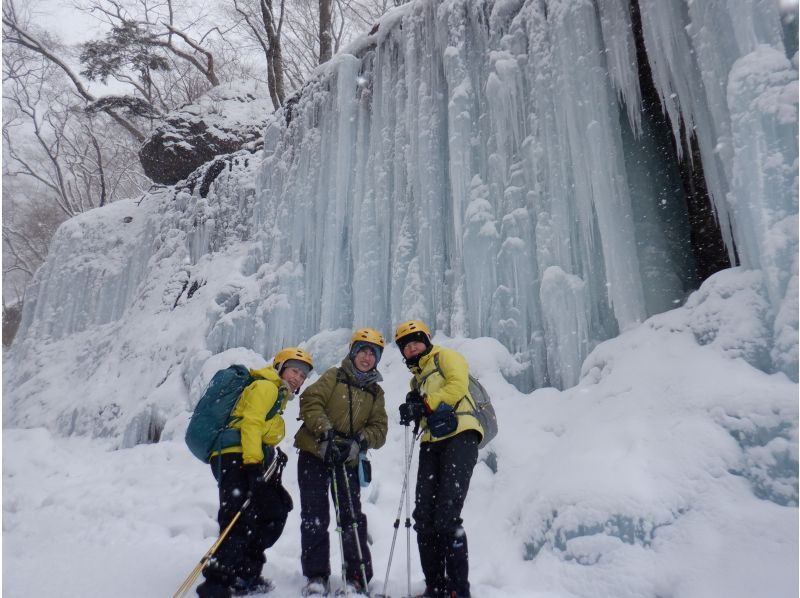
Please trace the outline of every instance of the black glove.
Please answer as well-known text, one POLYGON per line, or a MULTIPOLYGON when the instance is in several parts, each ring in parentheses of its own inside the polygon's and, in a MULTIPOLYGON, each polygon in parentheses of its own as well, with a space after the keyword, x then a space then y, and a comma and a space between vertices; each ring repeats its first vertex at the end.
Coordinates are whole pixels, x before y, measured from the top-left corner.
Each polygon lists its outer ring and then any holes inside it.
POLYGON ((423 403, 423 397, 418 390, 410 390, 407 394, 405 399, 406 403, 419 403, 419 404, 423 403))
POLYGON ((329 429, 319 442, 319 452, 322 457, 324 463, 330 467, 343 461, 340 453, 340 449, 339 445, 335 440, 335 432, 333 429, 329 429))
POLYGON ((263 461, 258 463, 248 464, 243 465, 243 470, 248 482, 248 491, 247 489, 248 496, 252 495, 257 485, 263 483, 263 478, 265 470, 263 461))
POLYGON ((400 424, 407 426, 412 423, 417 424, 423 415, 425 408, 423 402, 407 402, 399 405, 400 420, 400 424))
POLYGON ((345 437, 339 437, 334 440, 333 444, 335 445, 335 454, 331 457, 333 465, 341 465, 349 461, 353 444, 357 445, 355 449, 357 456, 358 448, 357 442, 345 437))
POLYGON ((278 467, 279 471, 282 471, 288 461, 287 455, 278 447, 276 447, 275 450, 277 457, 278 463, 278 467))

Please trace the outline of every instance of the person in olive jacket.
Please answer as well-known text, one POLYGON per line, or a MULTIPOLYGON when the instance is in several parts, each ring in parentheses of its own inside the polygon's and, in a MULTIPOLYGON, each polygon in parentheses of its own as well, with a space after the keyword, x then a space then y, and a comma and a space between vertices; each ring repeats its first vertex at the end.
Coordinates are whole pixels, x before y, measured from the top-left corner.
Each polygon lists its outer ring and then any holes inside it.
POLYGON ((225 529, 240 510, 241 515, 203 572, 205 579, 196 589, 200 598, 228 598, 232 595, 260 594, 273 588, 271 582, 260 575, 265 561, 264 551, 275 543, 282 533, 288 514, 292 509, 291 498, 282 485, 278 474, 265 483, 262 476, 273 458, 286 457, 275 448, 285 435, 285 425, 281 414, 292 394, 298 392, 313 366, 312 357, 300 348, 285 348, 276 355, 271 365, 249 372, 256 380, 245 388, 231 413, 231 422, 224 436, 227 440, 220 451, 211 454, 209 464, 218 484, 220 505, 218 515, 220 530, 225 529), (250 500, 249 508, 241 510, 248 496, 250 500))
POLYGON ((483 436, 483 430, 470 407, 474 403, 469 392, 469 368, 463 356, 458 352, 432 344, 429 329, 420 320, 412 320, 397 326, 395 340, 413 377, 405 403, 400 405, 400 423, 406 425, 415 422, 422 430, 413 516, 420 557, 427 588, 420 598, 461 598, 470 596, 467 536, 463 528, 461 514, 478 454, 478 446, 483 436))
POLYGON ((352 591, 364 591, 372 576, 371 557, 367 542, 367 520, 361 509, 358 469, 360 455, 370 448, 377 449, 385 443, 388 425, 383 390, 379 384, 382 378, 376 368, 384 347, 383 337, 376 330, 365 328, 356 331, 352 336, 349 352, 339 367, 330 368, 303 392, 300 401, 300 419, 304 422, 295 436, 295 446, 299 449, 298 468, 301 508, 301 566, 308 583, 302 592, 304 596, 327 595, 329 591, 330 561, 329 557, 330 543, 328 531, 330 520, 329 491, 334 495, 332 474, 336 476, 336 488, 338 492, 338 511, 341 523, 346 581, 352 591), (358 534, 357 544, 354 523, 358 534))

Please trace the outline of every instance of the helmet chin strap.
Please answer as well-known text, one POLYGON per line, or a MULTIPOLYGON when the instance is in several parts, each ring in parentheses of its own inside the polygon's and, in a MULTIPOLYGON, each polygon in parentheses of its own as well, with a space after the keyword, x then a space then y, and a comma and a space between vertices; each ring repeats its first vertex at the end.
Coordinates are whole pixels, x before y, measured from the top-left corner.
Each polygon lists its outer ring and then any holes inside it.
POLYGON ((407 368, 410 369, 418 365, 419 359, 422 355, 418 355, 414 357, 409 359, 403 358, 403 360, 407 368))

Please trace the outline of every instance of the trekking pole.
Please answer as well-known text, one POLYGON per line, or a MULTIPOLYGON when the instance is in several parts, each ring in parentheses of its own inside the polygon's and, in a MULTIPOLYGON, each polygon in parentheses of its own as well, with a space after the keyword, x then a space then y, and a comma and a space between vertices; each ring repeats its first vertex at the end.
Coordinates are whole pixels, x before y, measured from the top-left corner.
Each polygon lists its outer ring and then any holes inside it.
MULTIPOLYGON (((410 492, 407 491, 405 495, 406 508, 405 529, 406 527, 407 544, 406 548, 407 558, 407 594, 408 598, 411 598, 411 544, 410 533, 411 529, 410 514, 410 492)), ((411 450, 409 454, 409 462, 407 471, 410 471, 413 450, 420 423, 417 419, 413 432, 411 450)))
POLYGON ((346 572, 346 564, 343 545, 343 532, 341 524, 340 509, 338 494, 338 486, 336 478, 336 473, 335 466, 331 466, 330 470, 332 478, 335 511, 337 528, 336 529, 339 535, 339 540, 342 568, 342 579, 344 586, 345 596, 349 596, 347 585, 346 572))
MULTIPOLYGON (((409 428, 406 425, 404 440, 405 448, 404 453, 406 461, 405 466, 405 470, 401 492, 396 518, 393 525, 394 531, 387 565, 382 594, 378 594, 375 598, 388 598, 387 592, 388 583, 399 526, 404 503, 404 499, 408 490, 408 485, 414 447, 414 443, 412 440, 411 450, 409 453, 408 436, 409 428)), ((410 572, 410 554, 408 554, 407 568, 410 572)), ((407 527, 410 527, 410 521, 407 516, 406 521, 407 527)), ((416 429, 414 435, 416 437, 416 429)))
POLYGON ((345 482, 345 488, 347 493, 350 511, 352 519, 352 527, 356 542, 357 553, 359 559, 363 585, 365 593, 369 598, 370 594, 367 584, 366 572, 362 549, 359 534, 359 528, 354 506, 353 498, 350 489, 350 483, 345 464, 343 462, 342 466, 342 470, 345 482))
MULTIPOLYGON (((200 560, 199 562, 175 593, 173 598, 180 598, 187 593, 220 546, 240 517, 245 509, 250 505, 251 497, 248 496, 237 513, 215 542, 200 560)), ((278 468, 278 458, 274 458, 266 470, 262 477, 263 482, 269 481, 278 468)))

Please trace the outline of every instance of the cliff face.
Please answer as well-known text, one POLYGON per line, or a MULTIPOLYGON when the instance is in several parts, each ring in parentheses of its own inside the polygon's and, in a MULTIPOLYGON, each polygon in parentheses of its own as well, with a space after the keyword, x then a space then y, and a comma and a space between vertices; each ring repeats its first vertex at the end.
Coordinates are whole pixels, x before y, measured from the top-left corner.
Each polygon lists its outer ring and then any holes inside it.
MULTIPOLYGON (((271 264, 301 264, 304 270, 284 288, 304 299, 266 316, 265 330, 280 331, 268 348, 275 349, 283 338, 369 322, 385 327, 409 317, 419 317, 451 335, 494 336, 531 365, 522 384, 568 386, 575 383, 589 348, 652 315, 679 305, 703 278, 732 263, 765 270, 774 314, 780 310, 795 266, 785 253, 797 250, 796 236, 782 234, 797 213, 796 171, 796 71, 783 53, 781 24, 776 6, 765 3, 698 3, 606 0, 598 2, 417 2, 392 13, 376 32, 338 57, 295 101, 284 125, 267 127, 264 162, 258 179, 254 217, 258 228, 275 227, 262 258, 271 264)), ((777 356, 763 368, 793 368, 777 356)))
POLYGON ((217 355, 235 349, 246 362, 314 337, 323 363, 331 353, 325 332, 369 324, 388 334, 399 321, 419 317, 450 336, 493 336, 502 342, 522 365, 505 372, 521 388, 575 385, 587 354, 596 344, 682 303, 702 278, 730 261, 759 272, 753 287, 759 314, 758 347, 745 357, 759 369, 797 375, 797 60, 785 58, 779 14, 773 2, 705 3, 655 0, 578 2, 419 0, 389 12, 376 31, 333 58, 281 113, 268 117, 261 150, 254 147, 198 169, 187 180, 135 201, 122 201, 67 222, 58 232, 49 258, 31 286, 19 333, 6 368, 6 414, 15 425, 46 425, 62 432, 126 436, 128 444, 156 437, 196 399, 199 376, 217 355), (86 397, 80 408, 58 406, 62 383, 86 397))

